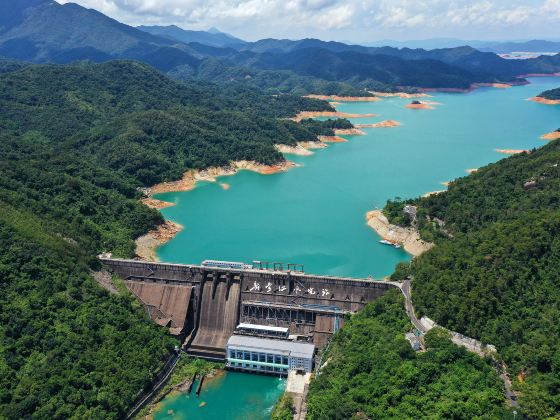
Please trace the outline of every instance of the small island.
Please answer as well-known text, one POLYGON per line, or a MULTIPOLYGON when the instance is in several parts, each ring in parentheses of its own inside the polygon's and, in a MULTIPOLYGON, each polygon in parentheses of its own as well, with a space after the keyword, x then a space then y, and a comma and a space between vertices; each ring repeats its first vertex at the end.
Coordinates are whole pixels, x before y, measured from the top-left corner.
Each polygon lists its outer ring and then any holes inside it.
POLYGON ((560 88, 548 90, 543 92, 536 97, 530 99, 532 101, 548 105, 560 105, 560 88))
POLYGON ((430 104, 417 100, 413 100, 410 104, 406 105, 406 108, 413 109, 418 109, 429 110, 434 109, 430 104))

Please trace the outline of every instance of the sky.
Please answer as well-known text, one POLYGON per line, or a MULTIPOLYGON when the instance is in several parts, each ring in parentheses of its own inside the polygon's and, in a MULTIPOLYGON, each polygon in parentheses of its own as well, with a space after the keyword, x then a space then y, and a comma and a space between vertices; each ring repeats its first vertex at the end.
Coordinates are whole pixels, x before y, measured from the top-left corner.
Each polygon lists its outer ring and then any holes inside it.
MULTIPOLYGON (((165 25, 174 24, 185 29, 205 30, 213 26, 246 40, 254 40, 271 37, 295 39, 313 37, 328 40, 363 42, 372 42, 385 39, 412 40, 435 38, 458 38, 466 40, 491 40, 560 39, 560 0, 71 0, 83 6, 96 9, 122 22, 132 25, 165 25)), ((61 3, 66 3, 70 0, 57 0, 61 3)))

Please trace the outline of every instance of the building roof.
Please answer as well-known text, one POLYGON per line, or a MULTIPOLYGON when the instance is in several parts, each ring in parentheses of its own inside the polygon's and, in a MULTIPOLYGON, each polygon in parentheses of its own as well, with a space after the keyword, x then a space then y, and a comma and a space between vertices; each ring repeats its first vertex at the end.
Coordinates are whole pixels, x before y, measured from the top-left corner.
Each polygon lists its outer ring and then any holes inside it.
POLYGON ((315 346, 313 344, 289 341, 260 338, 248 336, 236 335, 232 335, 228 341, 227 345, 252 349, 256 351, 281 353, 283 354, 287 354, 293 357, 306 358, 312 358, 314 353, 315 346))
POLYGON ((272 331, 277 332, 288 333, 288 328, 282 327, 268 326, 255 324, 245 323, 240 323, 237 327, 237 328, 258 330, 261 331, 272 331))

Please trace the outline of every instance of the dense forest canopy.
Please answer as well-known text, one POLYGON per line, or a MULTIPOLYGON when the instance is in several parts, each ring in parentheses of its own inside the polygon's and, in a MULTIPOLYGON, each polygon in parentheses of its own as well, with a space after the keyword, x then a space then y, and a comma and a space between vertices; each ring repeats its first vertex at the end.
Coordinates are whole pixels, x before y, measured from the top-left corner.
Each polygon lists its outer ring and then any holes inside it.
POLYGON ((134 256, 134 239, 163 222, 161 214, 140 204, 137 187, 180 177, 184 170, 228 163, 231 159, 249 159, 267 163, 284 159, 275 151, 274 144, 316 139, 314 131, 287 119, 303 110, 332 110, 328 103, 286 95, 268 96, 245 86, 219 87, 205 83, 178 84, 143 64, 119 61, 102 64, 20 66, 9 61, 0 77, 0 265, 0 418, 99 419, 122 418, 138 393, 149 384, 178 342, 151 321, 137 302, 121 287, 118 295, 98 287, 90 271, 98 269, 96 255, 107 250, 122 258, 134 256))
POLYGON ((401 291, 393 290, 370 304, 353 316, 335 336, 327 352, 322 359, 326 365, 319 376, 311 383, 308 401, 308 419, 365 419, 396 418, 400 419, 441 418, 467 419, 478 418, 502 418, 505 414, 504 401, 501 382, 489 362, 453 344, 442 330, 436 329, 429 332, 426 337, 427 352, 415 353, 403 334, 412 328, 403 306, 401 291))
POLYGON ((557 89, 553 89, 545 91, 538 95, 540 97, 551 100, 560 100, 560 88, 555 88, 557 89))
MULTIPOLYGON (((412 275, 415 306, 420 314, 425 314, 444 326, 495 345, 508 366, 520 395, 521 409, 531 418, 554 417, 560 415, 560 306, 560 142, 555 141, 528 154, 517 155, 482 168, 472 175, 452 182, 445 193, 406 202, 418 206, 418 226, 423 237, 438 244, 433 250, 414 260, 409 267, 400 267, 398 275, 412 275)), ((393 222, 410 223, 402 214, 403 201, 389 202, 385 212, 393 222)))

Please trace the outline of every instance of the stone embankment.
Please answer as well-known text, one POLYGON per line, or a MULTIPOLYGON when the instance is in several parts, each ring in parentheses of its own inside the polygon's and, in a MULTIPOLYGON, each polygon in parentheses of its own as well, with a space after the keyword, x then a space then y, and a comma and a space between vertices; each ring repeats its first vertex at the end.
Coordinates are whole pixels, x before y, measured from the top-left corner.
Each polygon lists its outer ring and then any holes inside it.
POLYGON ((388 220, 381 210, 374 210, 366 213, 366 220, 368 225, 373 229, 383 238, 399 244, 410 254, 416 257, 431 249, 435 245, 421 239, 418 231, 413 228, 405 228, 390 224, 388 220))

